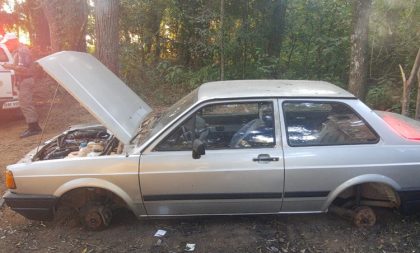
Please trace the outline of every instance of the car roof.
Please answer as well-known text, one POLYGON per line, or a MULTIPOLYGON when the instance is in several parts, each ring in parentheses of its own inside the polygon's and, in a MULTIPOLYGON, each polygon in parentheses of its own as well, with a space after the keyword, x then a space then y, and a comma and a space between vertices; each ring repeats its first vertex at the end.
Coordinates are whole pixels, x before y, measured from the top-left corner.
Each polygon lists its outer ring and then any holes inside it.
POLYGON ((234 80, 232 81, 222 81, 203 83, 198 89, 198 101, 210 100, 211 99, 236 98, 270 97, 281 97, 304 98, 355 98, 355 96, 347 91, 333 84, 323 81, 295 80, 234 80))

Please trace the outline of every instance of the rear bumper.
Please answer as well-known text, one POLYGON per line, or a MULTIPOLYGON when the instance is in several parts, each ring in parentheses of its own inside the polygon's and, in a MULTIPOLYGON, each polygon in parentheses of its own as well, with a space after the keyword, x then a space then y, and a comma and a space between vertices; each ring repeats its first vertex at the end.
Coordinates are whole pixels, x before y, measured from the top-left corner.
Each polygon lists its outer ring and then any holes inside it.
POLYGON ((7 110, 11 110, 20 108, 19 102, 18 99, 14 98, 6 99, 1 99, 0 97, 0 110, 7 111, 7 110))
POLYGON ((46 195, 35 195, 19 194, 13 193, 8 191, 3 197, 7 205, 14 211, 20 214, 29 219, 36 220, 51 220, 54 216, 55 206, 57 202, 58 198, 54 196, 46 195))
POLYGON ((412 189, 408 190, 400 191, 398 192, 401 202, 401 210, 403 214, 407 214, 407 215, 411 214, 418 213, 420 212, 420 189, 412 189))

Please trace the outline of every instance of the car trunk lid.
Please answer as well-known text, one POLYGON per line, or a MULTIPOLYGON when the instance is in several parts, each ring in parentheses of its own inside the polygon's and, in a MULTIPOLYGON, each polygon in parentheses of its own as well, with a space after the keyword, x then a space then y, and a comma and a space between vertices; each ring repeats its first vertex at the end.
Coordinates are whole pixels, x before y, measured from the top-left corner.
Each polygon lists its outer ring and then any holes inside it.
POLYGON ((145 118, 152 110, 143 100, 139 97, 123 82, 113 73, 94 57, 90 54, 78 52, 62 51, 45 57, 37 61, 48 74, 53 78, 74 97, 94 116, 106 127, 115 134, 118 139, 127 145, 136 134, 140 125, 145 118))
POLYGON ((420 141, 420 122, 399 114, 389 112, 381 111, 376 111, 379 116, 395 131, 400 135, 406 139, 420 141))

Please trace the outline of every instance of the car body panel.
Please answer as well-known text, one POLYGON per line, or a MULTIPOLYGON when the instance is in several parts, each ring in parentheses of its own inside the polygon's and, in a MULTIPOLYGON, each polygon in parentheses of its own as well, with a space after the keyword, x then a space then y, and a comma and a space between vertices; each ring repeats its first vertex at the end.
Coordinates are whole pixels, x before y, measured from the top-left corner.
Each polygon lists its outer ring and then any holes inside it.
POLYGON ((229 80, 231 81, 215 82, 209 82, 201 85, 198 94, 198 101, 206 101, 216 99, 222 99, 231 98, 233 93, 235 98, 239 99, 261 97, 259 98, 280 97, 287 97, 294 98, 298 97, 303 98, 348 98, 355 99, 355 96, 347 91, 339 87, 323 81, 297 80, 229 80))
MULTIPOLYGON (((12 93, 14 93, 13 89, 12 80, 13 72, 12 70, 0 69, 0 100, 2 100, 9 99, 7 100, 15 99, 18 97, 12 93)), ((9 109, 7 108, 0 108, 3 109, 9 109)), ((1 69, 1 64, 0 67, 1 69)))
POLYGON ((283 185, 283 165, 281 160, 276 162, 260 163, 251 161, 260 154, 268 154, 273 157, 280 157, 281 149, 269 148, 271 149, 223 150, 214 150, 208 151, 199 159, 192 159, 190 151, 180 152, 157 152, 142 155, 141 162, 140 182, 142 187, 143 199, 149 215, 169 215, 239 213, 269 213, 280 212, 281 208, 283 185))
POLYGON ((329 192, 327 199, 324 203, 321 209, 322 211, 326 211, 333 202, 336 197, 347 189, 348 189, 354 186, 366 183, 378 183, 389 186, 390 188, 395 190, 398 193, 402 191, 401 186, 396 182, 392 179, 388 177, 386 177, 380 174, 362 174, 362 175, 354 177, 346 181, 334 189, 333 191, 329 192))
MULTIPOLYGON (((420 160, 418 154, 420 150, 419 142, 408 141, 403 139, 383 123, 382 119, 374 112, 358 100, 330 99, 300 99, 296 101, 312 102, 316 101, 345 103, 355 110, 380 137, 379 142, 372 144, 293 147, 287 145, 286 126, 283 120, 283 130, 282 134, 284 146, 285 176, 285 188, 282 212, 313 211, 326 211, 329 205, 343 190, 354 185, 369 182, 376 182, 386 184, 398 192, 406 187, 413 187, 418 184, 417 179, 420 175, 420 160)), ((279 104, 288 101, 295 101, 291 99, 282 99, 279 104)))
MULTIPOLYGON (((183 215, 190 214, 199 215, 210 214, 273 213, 280 212, 281 208, 284 176, 280 131, 275 131, 276 146, 269 148, 230 149, 206 150, 206 154, 199 159, 192 159, 191 151, 154 151, 153 148, 178 126, 174 125, 159 137, 141 156, 139 177, 143 195, 144 202, 148 215, 183 215), (252 160, 262 154, 278 158, 278 161, 262 162, 256 162, 252 160)), ((182 122, 205 106, 228 103, 265 102, 273 103, 275 116, 279 113, 276 99, 252 99, 242 100, 219 100, 201 104, 182 117, 178 122, 182 122)), ((276 129, 280 129, 279 120, 276 116, 276 129)))
POLYGON ((22 163, 17 164, 7 167, 12 170, 16 181, 17 189, 12 191, 14 193, 41 195, 50 195, 58 197, 74 189, 86 187, 96 187, 108 190, 114 193, 126 202, 129 207, 138 215, 143 215, 145 212, 142 202, 141 194, 138 179, 138 169, 139 155, 133 155, 128 156, 123 155, 116 155, 112 156, 86 157, 68 159, 63 159, 22 163))
POLYGON ((375 144, 370 147, 365 147, 361 145, 355 145, 351 147, 343 146, 337 146, 323 147, 322 150, 311 147, 285 148, 285 174, 286 179, 285 188, 285 197, 282 211, 312 211, 324 209, 329 195, 333 191, 352 178, 355 183, 364 183, 363 181, 354 179, 363 175, 368 175, 370 182, 376 182, 389 183, 394 182, 391 186, 397 191, 401 189, 401 185, 411 187, 418 184, 419 170, 420 162, 414 158, 419 151, 417 147, 408 148, 402 145, 400 150, 375 144), (318 202, 311 207, 305 202, 298 198, 288 197, 288 192, 315 192, 320 193, 312 200, 318 202), (407 158, 407 162, 396 163, 394 157, 397 155, 407 158), (328 159, 326 161, 325 157, 334 157, 334 159, 328 159), (367 160, 373 161, 368 163, 367 160), (307 208, 315 208, 311 210, 307 208))
POLYGON ((20 105, 18 99, 18 92, 15 83, 14 70, 6 69, 1 65, 5 63, 9 64, 13 64, 13 57, 9 50, 4 44, 0 44, 0 111, 8 111, 15 110, 19 109, 20 105))
POLYGON ((53 54, 43 58, 37 61, 48 74, 53 78, 71 94, 94 116, 105 126, 117 136, 119 140, 127 145, 137 132, 140 124, 147 115, 151 112, 151 108, 114 74, 95 58, 89 54, 77 52, 64 51, 53 54))

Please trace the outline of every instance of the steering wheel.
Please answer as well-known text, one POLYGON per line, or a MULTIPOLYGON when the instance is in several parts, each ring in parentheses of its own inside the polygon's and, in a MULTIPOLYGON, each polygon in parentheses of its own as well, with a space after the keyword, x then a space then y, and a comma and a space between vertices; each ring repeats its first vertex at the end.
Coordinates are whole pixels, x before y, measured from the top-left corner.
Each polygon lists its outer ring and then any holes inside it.
POLYGON ((185 127, 186 126, 182 126, 181 128, 182 132, 181 136, 183 137, 185 141, 192 141, 192 132, 187 130, 185 127))

